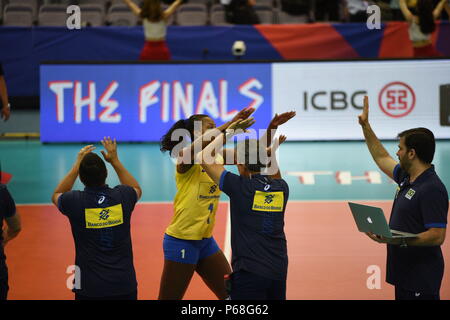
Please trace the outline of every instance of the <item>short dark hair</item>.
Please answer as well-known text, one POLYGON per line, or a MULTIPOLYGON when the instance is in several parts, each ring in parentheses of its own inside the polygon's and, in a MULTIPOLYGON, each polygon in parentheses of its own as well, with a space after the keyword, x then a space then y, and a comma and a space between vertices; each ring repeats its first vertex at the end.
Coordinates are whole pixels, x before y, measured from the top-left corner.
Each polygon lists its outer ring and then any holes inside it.
POLYGON ((163 19, 164 13, 163 15, 163 10, 161 5, 161 1, 157 0, 144 0, 141 7, 140 18, 145 19, 147 19, 152 22, 158 22, 163 19))
POLYGON ((87 153, 83 158, 80 164, 79 173, 80 179, 83 184, 87 187, 98 187, 102 186, 106 183, 107 171, 106 166, 104 162, 97 154, 93 153, 87 153))
POLYGON ((254 139, 246 139, 243 141, 239 142, 237 147, 238 157, 238 162, 242 156, 239 156, 241 152, 244 156, 244 164, 247 169, 252 172, 256 172, 260 173, 263 169, 267 167, 268 156, 264 149, 264 152, 260 150, 261 146, 258 140, 254 139))
POLYGON ((404 138, 405 144, 408 150, 414 149, 416 153, 418 158, 424 163, 431 164, 434 157, 435 149, 435 138, 433 133, 429 129, 423 128, 415 128, 406 130, 398 134, 398 138, 404 138))
POLYGON ((195 121, 201 121, 206 118, 209 118, 209 115, 203 114, 191 115, 188 119, 181 119, 174 124, 172 126, 169 130, 160 140, 160 149, 162 153, 167 151, 172 152, 173 149, 181 142, 183 138, 179 137, 175 140, 172 139, 172 135, 175 130, 180 129, 184 129, 188 130, 190 135, 191 141, 194 141, 195 137, 194 138, 195 121))

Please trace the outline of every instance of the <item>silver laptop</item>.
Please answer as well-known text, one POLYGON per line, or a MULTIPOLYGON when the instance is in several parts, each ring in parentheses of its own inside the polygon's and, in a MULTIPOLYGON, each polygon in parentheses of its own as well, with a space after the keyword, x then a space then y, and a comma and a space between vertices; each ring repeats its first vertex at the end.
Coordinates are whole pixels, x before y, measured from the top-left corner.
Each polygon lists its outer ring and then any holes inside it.
POLYGON ((367 233, 368 232, 388 238, 410 238, 417 237, 417 234, 413 234, 390 229, 382 209, 381 208, 358 204, 356 203, 348 202, 359 231, 367 233))

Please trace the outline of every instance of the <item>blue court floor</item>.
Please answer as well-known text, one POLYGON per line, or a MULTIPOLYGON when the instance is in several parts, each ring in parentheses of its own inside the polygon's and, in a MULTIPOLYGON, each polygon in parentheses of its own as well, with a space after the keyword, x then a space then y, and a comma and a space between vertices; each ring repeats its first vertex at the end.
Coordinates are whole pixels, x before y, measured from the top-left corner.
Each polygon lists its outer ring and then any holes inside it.
MULTIPOLYGON (((375 165, 364 142, 356 141, 354 142, 287 142, 280 147, 279 160, 282 175, 290 185, 290 200, 392 200, 396 187, 375 165)), ((37 141, 0 141, 0 158, 2 170, 13 175, 8 186, 17 203, 23 204, 40 203, 49 203, 52 192, 58 183, 70 169, 82 144, 66 144, 44 145, 37 141)), ((143 190, 142 202, 172 201, 176 191, 174 177, 174 166, 168 155, 159 152, 159 144, 119 144, 118 150, 120 159, 131 173, 137 178, 143 190)), ((450 191, 450 141, 438 141, 434 162, 436 170, 446 187, 450 191)), ((396 160, 397 141, 383 142, 387 150, 396 160)), ((113 186, 119 183, 112 168, 108 163, 108 183, 113 186)), ((83 188, 78 180, 74 188, 83 188)), ((101 143, 95 151, 100 155, 101 143)), ((231 166, 229 170, 237 170, 231 166)))

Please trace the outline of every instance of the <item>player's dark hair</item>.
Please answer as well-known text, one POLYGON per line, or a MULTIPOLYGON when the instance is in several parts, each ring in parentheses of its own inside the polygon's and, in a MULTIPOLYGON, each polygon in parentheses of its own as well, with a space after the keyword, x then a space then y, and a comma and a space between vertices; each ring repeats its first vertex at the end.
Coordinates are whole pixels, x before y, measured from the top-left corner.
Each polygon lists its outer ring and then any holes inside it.
POLYGON ((143 4, 142 5, 140 16, 143 19, 147 19, 152 22, 157 22, 163 19, 163 11, 162 9, 160 0, 144 0, 143 4))
POLYGON ((434 157, 435 149, 435 138, 433 133, 429 129, 423 128, 414 128, 402 132, 398 134, 398 138, 404 138, 405 144, 408 150, 414 149, 416 153, 418 158, 423 162, 427 164, 431 164, 434 157))
POLYGON ((422 33, 427 34, 433 33, 435 30, 435 23, 433 15, 433 1, 431 0, 418 0, 416 6, 416 11, 419 18, 419 26, 422 33))
POLYGON ((176 122, 169 130, 160 140, 160 149, 162 153, 167 151, 171 152, 174 147, 182 141, 183 137, 178 136, 172 137, 173 132, 178 129, 184 129, 188 131, 192 142, 194 139, 194 131, 195 121, 200 121, 210 116, 203 114, 199 114, 197 115, 193 115, 187 119, 182 119, 176 122))
POLYGON ((106 166, 104 162, 97 154, 93 153, 87 153, 83 158, 80 164, 79 172, 79 176, 82 183, 87 187, 99 187, 104 185, 106 181, 107 173, 106 166))
POLYGON ((239 162, 239 153, 243 151, 244 157, 244 165, 249 171, 254 172, 260 173, 267 165, 267 155, 265 149, 263 152, 259 149, 261 148, 259 141, 255 139, 246 139, 243 141, 239 142, 237 147, 238 157, 239 162))

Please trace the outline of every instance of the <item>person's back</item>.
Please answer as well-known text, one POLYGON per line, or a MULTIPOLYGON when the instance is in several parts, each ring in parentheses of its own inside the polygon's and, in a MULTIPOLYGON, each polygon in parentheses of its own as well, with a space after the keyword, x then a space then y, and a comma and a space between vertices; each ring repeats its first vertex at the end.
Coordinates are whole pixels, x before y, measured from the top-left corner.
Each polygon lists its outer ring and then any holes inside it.
POLYGON ((148 19, 144 19, 143 22, 144 33, 146 41, 161 41, 165 39, 166 37, 167 29, 167 25, 166 20, 162 19, 158 21, 151 21, 148 19))
POLYGON ((296 112, 285 112, 280 115, 276 114, 269 124, 267 131, 259 140, 246 140, 238 144, 235 149, 235 155, 239 176, 224 169, 223 164, 213 163, 207 159, 209 155, 219 152, 228 139, 239 133, 243 133, 254 123, 254 119, 238 120, 231 124, 226 134, 222 133, 215 138, 202 152, 197 155, 196 159, 211 178, 230 199, 232 264, 233 272, 227 279, 230 286, 229 292, 231 300, 286 300, 286 285, 288 261, 286 237, 284 231, 284 216, 289 195, 289 187, 282 178, 275 155, 278 145, 286 141, 286 137, 282 135, 278 138, 276 143, 272 143, 277 128, 295 116, 296 112))
POLYGON ((83 296, 90 297, 121 296, 136 291, 137 287, 136 277, 133 262, 133 258, 130 227, 130 219, 137 199, 136 192, 129 186, 120 185, 112 189, 106 185, 102 187, 92 188, 87 187, 84 191, 71 191, 62 194, 59 200, 58 207, 62 213, 68 217, 70 222, 76 250, 76 266, 81 270, 81 288, 74 288, 75 293, 83 296))
POLYGON ((428 43, 430 41, 431 37, 431 33, 423 33, 420 28, 419 22, 414 20, 409 23, 409 26, 408 31, 410 39, 414 44, 424 42, 428 43))
POLYGON ((432 1, 428 0, 418 0, 412 12, 408 7, 406 0, 399 0, 400 8, 405 18, 409 25, 409 30, 408 28, 409 35, 413 48, 414 57, 427 57, 440 56, 440 53, 435 48, 432 43, 431 38, 432 33, 434 32, 436 28, 434 20, 438 19, 447 1, 448 0, 440 0, 436 7, 434 9, 432 1))
POLYGON ((146 41, 140 55, 140 60, 171 60, 171 55, 165 40, 167 32, 167 21, 175 12, 178 7, 182 4, 182 0, 175 0, 167 9, 163 10, 161 4, 161 0, 146 0, 142 1, 142 7, 140 7, 131 0, 123 0, 128 6, 133 13, 143 21, 144 36, 146 41))
POLYGON ((118 177, 121 184, 112 189, 106 185, 107 171, 105 163, 99 156, 91 152, 96 148, 91 145, 84 147, 79 153, 74 166, 56 188, 52 196, 52 201, 64 215, 68 217, 70 222, 76 250, 74 291, 76 300, 137 300, 137 284, 133 261, 130 225, 131 216, 135 205, 142 193, 139 184, 118 159, 116 141, 106 137, 102 142, 107 152, 101 151, 105 160, 111 163, 118 177), (71 191, 78 174, 82 183, 86 186, 84 191, 71 191))
POLYGON ((283 179, 272 179, 267 176, 259 174, 253 175, 249 178, 228 172, 223 175, 220 187, 230 198, 231 226, 231 242, 233 250, 232 264, 234 272, 241 270, 254 273, 269 279, 278 280, 286 280, 288 263, 286 239, 284 231, 284 217, 286 205, 289 197, 289 186, 283 179))

